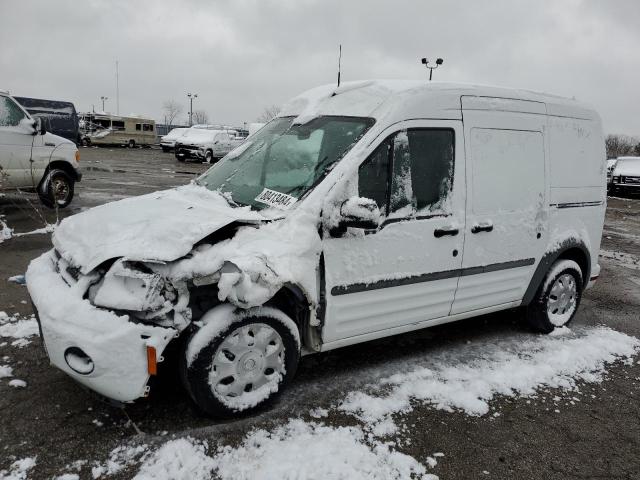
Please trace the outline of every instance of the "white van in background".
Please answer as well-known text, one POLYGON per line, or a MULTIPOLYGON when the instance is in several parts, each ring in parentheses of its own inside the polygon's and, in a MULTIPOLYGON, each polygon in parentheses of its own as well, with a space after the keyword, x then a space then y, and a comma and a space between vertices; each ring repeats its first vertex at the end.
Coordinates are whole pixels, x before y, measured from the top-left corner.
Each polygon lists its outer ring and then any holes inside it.
POLYGON ((192 183, 179 188, 109 203, 64 219, 53 236, 53 249, 31 263, 25 276, 51 362, 79 382, 114 400, 131 401, 148 393, 148 384, 167 345, 177 337, 182 378, 192 399, 209 415, 230 415, 259 407, 281 392, 294 375, 302 353, 314 353, 520 306, 532 330, 546 334, 569 323, 576 314, 583 292, 599 275, 598 257, 605 211, 605 145, 598 113, 573 100, 526 91, 491 87, 408 81, 368 81, 316 88, 292 100, 272 121, 192 183))
POLYGON ((64 208, 70 203, 74 195, 75 182, 81 181, 82 175, 79 170, 79 153, 75 143, 59 136, 47 132, 41 119, 34 120, 7 92, 0 91, 0 191, 21 189, 36 190, 43 204, 51 208, 55 207, 64 208))

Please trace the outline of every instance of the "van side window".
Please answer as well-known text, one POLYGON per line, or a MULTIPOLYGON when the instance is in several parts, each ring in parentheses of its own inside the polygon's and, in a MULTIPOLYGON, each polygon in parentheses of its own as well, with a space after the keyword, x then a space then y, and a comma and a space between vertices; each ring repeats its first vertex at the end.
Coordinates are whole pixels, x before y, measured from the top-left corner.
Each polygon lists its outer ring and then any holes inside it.
POLYGON ((454 149, 454 131, 449 129, 409 129, 406 134, 410 157, 412 203, 414 208, 418 213, 425 210, 434 211, 441 209, 453 185, 454 149))
POLYGON ((25 118, 25 115, 21 109, 8 97, 0 96, 0 127, 5 126, 18 126, 21 120, 25 118))
POLYGON ((142 126, 141 124, 137 123, 136 124, 135 129, 137 130, 135 131, 140 131, 142 126))
POLYGON ((374 151, 365 162, 360 165, 359 170, 358 189, 360 197, 372 199, 377 203, 382 214, 387 214, 387 198, 389 179, 390 155, 392 139, 388 139, 379 146, 374 151))
POLYGON ((112 129, 118 131, 124 131, 125 129, 125 122, 123 121, 112 120, 112 129))
POLYGON ((143 131, 153 131, 153 125, 151 124, 143 124, 143 131))

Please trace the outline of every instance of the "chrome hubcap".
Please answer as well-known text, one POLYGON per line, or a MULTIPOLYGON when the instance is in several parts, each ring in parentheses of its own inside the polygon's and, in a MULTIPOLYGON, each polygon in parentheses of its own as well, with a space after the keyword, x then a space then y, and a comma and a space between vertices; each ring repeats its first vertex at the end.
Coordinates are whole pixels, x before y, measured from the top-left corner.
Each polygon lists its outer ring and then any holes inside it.
POLYGON ((69 185, 63 180, 57 179, 52 180, 52 190, 54 197, 57 202, 64 203, 69 194, 69 185))
MULTIPOLYGON (((281 337, 277 331, 268 325, 261 323, 245 325, 232 332, 220 345, 216 351, 213 360, 209 377, 209 382, 214 393, 226 403, 232 405, 237 402, 242 404, 242 397, 261 388, 268 384, 277 385, 285 371, 285 356, 284 345, 281 337)), ((265 397, 271 392, 268 388, 265 397)))
POLYGON ((575 280, 572 275, 565 273, 557 278, 554 282, 552 286, 549 294, 547 310, 548 315, 552 323, 557 326, 562 326, 567 322, 573 313, 576 307, 577 289, 575 280))

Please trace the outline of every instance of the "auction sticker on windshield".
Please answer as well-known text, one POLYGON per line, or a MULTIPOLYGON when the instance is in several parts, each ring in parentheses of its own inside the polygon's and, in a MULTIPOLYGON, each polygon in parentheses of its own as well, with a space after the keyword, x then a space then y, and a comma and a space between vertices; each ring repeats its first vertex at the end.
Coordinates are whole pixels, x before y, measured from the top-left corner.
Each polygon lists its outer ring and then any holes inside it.
POLYGON ((297 198, 283 193, 268 189, 269 188, 264 188, 262 192, 254 200, 266 204, 270 206, 284 210, 288 210, 297 200, 297 198))

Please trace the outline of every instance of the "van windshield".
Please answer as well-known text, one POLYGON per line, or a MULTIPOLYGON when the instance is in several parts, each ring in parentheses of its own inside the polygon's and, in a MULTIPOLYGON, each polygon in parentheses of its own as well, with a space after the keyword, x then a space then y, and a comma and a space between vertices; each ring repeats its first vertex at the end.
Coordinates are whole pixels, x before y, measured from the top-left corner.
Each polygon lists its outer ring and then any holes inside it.
POLYGON ((272 205, 290 206, 318 184, 330 170, 365 133, 375 122, 370 118, 331 116, 321 116, 303 125, 293 124, 294 117, 281 117, 273 120, 197 179, 197 183, 215 191, 230 195, 233 202, 259 209, 272 205))

